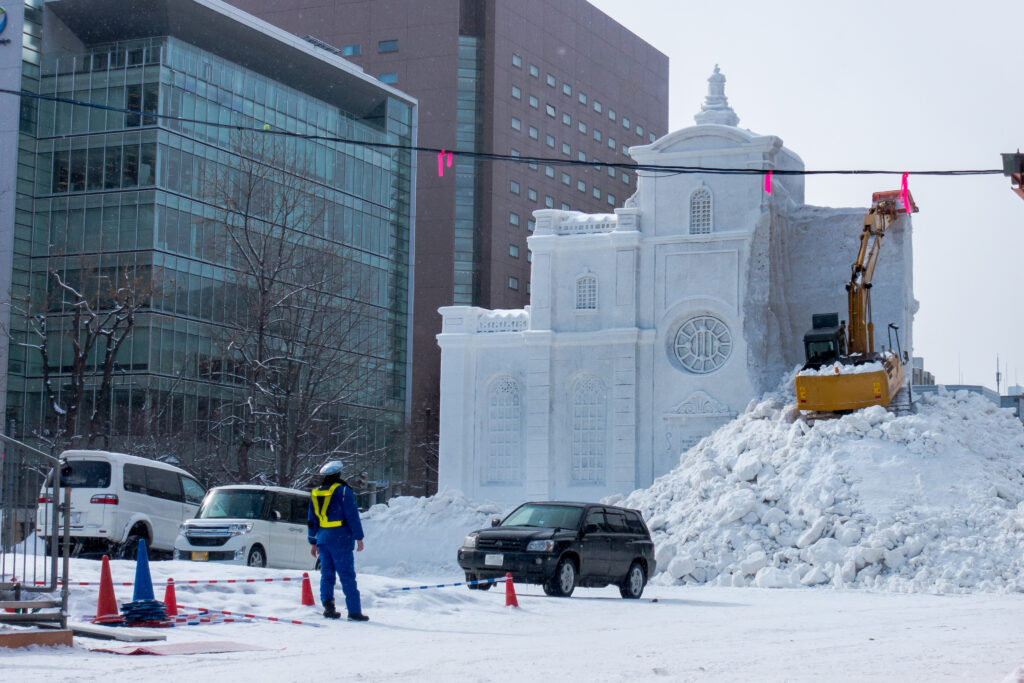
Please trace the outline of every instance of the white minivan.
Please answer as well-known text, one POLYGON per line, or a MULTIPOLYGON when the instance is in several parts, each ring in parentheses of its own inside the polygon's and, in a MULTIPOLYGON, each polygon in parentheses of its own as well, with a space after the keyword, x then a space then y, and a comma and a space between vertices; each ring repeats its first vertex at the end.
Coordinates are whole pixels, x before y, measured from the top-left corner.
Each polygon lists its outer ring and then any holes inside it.
POLYGON ((232 485, 213 488, 207 493, 195 518, 183 522, 174 545, 174 559, 242 564, 257 567, 312 569, 315 565, 307 538, 307 517, 310 498, 310 492, 288 488, 253 485, 232 485))
MULTIPOLYGON (((195 515, 206 489, 187 472, 175 466, 149 459, 120 453, 90 450, 68 450, 60 455, 64 463, 59 488, 70 487, 71 519, 69 532, 73 554, 104 553, 120 558, 135 559, 139 539, 145 539, 148 549, 155 554, 171 553, 178 528, 184 520, 195 515)), ((52 469, 44 483, 38 500, 36 534, 48 542, 53 529, 52 506, 54 475, 52 469)))

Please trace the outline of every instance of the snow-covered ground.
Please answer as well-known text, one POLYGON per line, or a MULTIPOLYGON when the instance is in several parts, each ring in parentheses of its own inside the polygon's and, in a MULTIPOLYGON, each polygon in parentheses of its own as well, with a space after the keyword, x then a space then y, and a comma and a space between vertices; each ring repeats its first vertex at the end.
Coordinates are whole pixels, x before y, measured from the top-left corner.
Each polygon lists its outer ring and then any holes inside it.
MULTIPOLYGON (((317 627, 265 621, 178 626, 160 631, 173 643, 231 641, 269 649, 237 653, 131 657, 91 652, 110 643, 77 637, 73 648, 34 648, 0 653, 3 681, 233 680, 504 681, 557 678, 592 681, 674 680, 679 681, 1024 681, 1024 430, 1016 419, 977 395, 941 393, 918 398, 916 414, 897 417, 877 408, 809 426, 784 393, 766 397, 682 456, 680 466, 645 489, 614 501, 643 510, 655 538, 660 567, 640 602, 619 599, 617 588, 578 589, 571 599, 547 598, 536 586, 516 585, 521 608, 505 608, 502 587, 483 592, 454 587, 401 591, 400 587, 461 581, 454 554, 465 533, 508 511, 445 491, 429 499, 399 498, 365 513, 366 551, 356 555, 367 623, 327 622, 317 608, 301 606, 298 582, 183 584, 187 580, 298 576, 297 572, 170 561, 149 563, 158 600, 168 577, 176 578, 178 604, 311 622, 317 627)), ((75 586, 69 600, 74 621, 95 615, 98 587, 75 586)), ((74 559, 72 581, 98 581, 100 564, 74 559)), ((113 561, 114 582, 133 581, 136 565, 127 561, 113 561)), ((131 600, 131 587, 116 587, 119 600, 131 600)))

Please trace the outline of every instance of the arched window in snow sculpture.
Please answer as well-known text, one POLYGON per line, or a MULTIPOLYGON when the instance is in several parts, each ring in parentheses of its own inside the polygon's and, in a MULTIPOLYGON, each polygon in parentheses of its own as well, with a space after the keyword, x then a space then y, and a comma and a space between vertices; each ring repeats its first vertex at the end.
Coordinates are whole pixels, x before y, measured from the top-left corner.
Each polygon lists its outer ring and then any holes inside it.
POLYGON ((712 199, 710 191, 705 187, 700 187, 693 192, 690 197, 690 223, 689 230, 690 234, 709 234, 712 230, 712 199))
POLYGON ((607 412, 607 392, 601 380, 593 376, 587 376, 575 383, 572 393, 572 432, 571 477, 573 482, 602 484, 605 479, 607 412))
POLYGON ((731 354, 732 344, 730 331, 724 322, 713 316, 703 315, 691 318, 681 325, 675 336, 672 349, 678 361, 683 368, 696 374, 709 373, 722 367, 731 354))
POLYGON ((522 459, 521 396, 519 386, 515 379, 509 376, 504 376, 492 382, 488 392, 487 421, 487 451, 482 479, 486 483, 500 483, 519 482, 522 477, 522 459))
POLYGON ((576 310, 597 310, 597 279, 594 275, 586 274, 577 278, 576 283, 576 310))

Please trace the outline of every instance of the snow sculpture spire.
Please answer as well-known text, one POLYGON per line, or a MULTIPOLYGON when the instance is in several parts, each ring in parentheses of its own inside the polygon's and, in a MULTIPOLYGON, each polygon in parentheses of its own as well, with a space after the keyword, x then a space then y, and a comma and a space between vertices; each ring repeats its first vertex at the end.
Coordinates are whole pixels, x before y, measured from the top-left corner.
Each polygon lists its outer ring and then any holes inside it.
POLYGON ((737 126, 739 118, 729 105, 724 90, 726 78, 720 72, 719 67, 716 63, 713 74, 708 79, 708 93, 700 111, 693 117, 698 124, 715 124, 737 126))

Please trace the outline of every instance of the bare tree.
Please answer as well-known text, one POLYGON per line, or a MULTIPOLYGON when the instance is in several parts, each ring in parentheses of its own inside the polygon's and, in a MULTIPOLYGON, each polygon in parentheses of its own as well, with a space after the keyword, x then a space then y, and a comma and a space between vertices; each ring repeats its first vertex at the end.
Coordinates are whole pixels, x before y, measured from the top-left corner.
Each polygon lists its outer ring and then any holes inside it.
POLYGON ((347 257, 321 190, 293 163, 284 142, 259 135, 239 135, 234 146, 242 160, 231 169, 217 169, 207 179, 208 201, 219 209, 216 218, 225 236, 225 261, 233 266, 238 315, 228 326, 222 341, 230 362, 222 372, 241 387, 239 400, 226 406, 216 429, 230 426, 237 441, 235 451, 236 477, 243 481, 262 481, 282 485, 301 485, 324 459, 349 459, 356 474, 388 456, 385 452, 366 452, 367 425, 385 418, 389 384, 386 306, 376 303, 384 272, 347 257))
POLYGON ((34 341, 18 341, 19 346, 35 350, 40 355, 44 388, 54 427, 49 435, 39 434, 55 452, 81 444, 89 448, 99 442, 106 448, 111 437, 110 391, 115 372, 118 352, 133 330, 139 310, 146 302, 151 292, 151 282, 139 277, 133 270, 113 271, 112 278, 94 270, 79 269, 78 282, 72 283, 55 270, 49 271, 52 287, 39 306, 34 306, 29 296, 22 302, 28 329, 34 341), (83 426, 80 414, 86 395, 86 383, 99 378, 95 399, 83 426), (51 351, 66 340, 71 358, 61 358, 62 368, 52 364, 51 351), (65 384, 59 390, 53 386, 58 378, 65 384))

